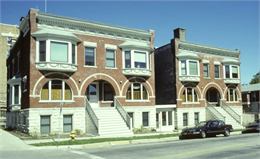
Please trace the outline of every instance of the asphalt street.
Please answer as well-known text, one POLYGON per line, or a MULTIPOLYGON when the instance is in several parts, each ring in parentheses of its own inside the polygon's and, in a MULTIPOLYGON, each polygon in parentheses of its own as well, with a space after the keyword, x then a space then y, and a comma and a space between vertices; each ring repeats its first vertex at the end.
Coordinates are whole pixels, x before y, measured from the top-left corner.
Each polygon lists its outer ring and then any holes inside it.
POLYGON ((3 159, 35 159, 54 159, 58 158, 67 159, 75 158, 80 159, 125 159, 161 159, 165 158, 169 159, 174 158, 182 159, 183 158, 202 159, 206 158, 215 159, 223 158, 232 159, 242 158, 259 159, 260 157, 260 133, 247 133, 249 134, 244 134, 225 137, 224 136, 205 138, 206 139, 196 138, 165 142, 138 144, 112 145, 96 147, 92 148, 70 149, 50 148, 46 147, 23 149, 15 151, 13 150, 1 150, 0 158, 3 159))

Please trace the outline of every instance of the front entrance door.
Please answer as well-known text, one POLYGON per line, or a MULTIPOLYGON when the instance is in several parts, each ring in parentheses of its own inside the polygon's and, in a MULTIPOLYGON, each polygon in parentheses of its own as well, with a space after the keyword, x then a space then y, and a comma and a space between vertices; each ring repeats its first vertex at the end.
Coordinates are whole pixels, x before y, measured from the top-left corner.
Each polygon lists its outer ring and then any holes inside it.
POLYGON ((98 82, 92 82, 88 87, 87 92, 87 96, 89 100, 91 107, 98 107, 99 95, 99 87, 98 82))

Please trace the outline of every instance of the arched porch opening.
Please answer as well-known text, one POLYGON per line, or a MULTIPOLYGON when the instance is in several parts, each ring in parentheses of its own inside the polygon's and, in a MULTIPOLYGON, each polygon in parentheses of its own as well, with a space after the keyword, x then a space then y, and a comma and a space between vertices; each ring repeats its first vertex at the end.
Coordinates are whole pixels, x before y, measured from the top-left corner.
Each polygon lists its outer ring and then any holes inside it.
POLYGON ((220 93, 219 92, 216 88, 212 87, 208 89, 206 95, 206 99, 211 105, 216 106, 220 106, 219 100, 221 99, 220 93))
POLYGON ((87 86, 85 93, 86 98, 89 102, 92 108, 99 107, 112 107, 114 106, 114 102, 115 90, 111 84, 107 81, 103 80, 96 80, 92 82, 87 86))

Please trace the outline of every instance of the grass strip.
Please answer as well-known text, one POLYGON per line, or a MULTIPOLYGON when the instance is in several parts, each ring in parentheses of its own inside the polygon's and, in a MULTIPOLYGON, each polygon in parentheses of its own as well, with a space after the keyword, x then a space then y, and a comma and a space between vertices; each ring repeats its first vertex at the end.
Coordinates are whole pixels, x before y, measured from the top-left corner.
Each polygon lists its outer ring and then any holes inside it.
MULTIPOLYGON (((121 141, 130 140, 147 139, 157 139, 169 137, 174 137, 182 135, 180 134, 160 134, 160 135, 142 136, 126 137, 108 138, 101 138, 85 139, 79 140, 81 139, 75 139, 75 141, 67 140, 69 141, 61 141, 59 142, 59 146, 64 145, 80 145, 84 144, 99 143, 104 142, 121 141)), ((31 144, 29 145, 38 146, 57 146, 57 142, 48 142, 46 143, 39 143, 31 144)))

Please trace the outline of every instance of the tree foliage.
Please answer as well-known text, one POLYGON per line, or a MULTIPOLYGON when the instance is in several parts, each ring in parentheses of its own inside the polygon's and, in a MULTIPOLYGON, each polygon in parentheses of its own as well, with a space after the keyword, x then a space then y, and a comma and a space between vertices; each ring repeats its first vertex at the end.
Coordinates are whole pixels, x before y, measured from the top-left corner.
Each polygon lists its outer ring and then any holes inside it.
POLYGON ((252 77, 250 84, 253 84, 260 83, 260 73, 259 72, 255 75, 253 75, 253 79, 252 77))

